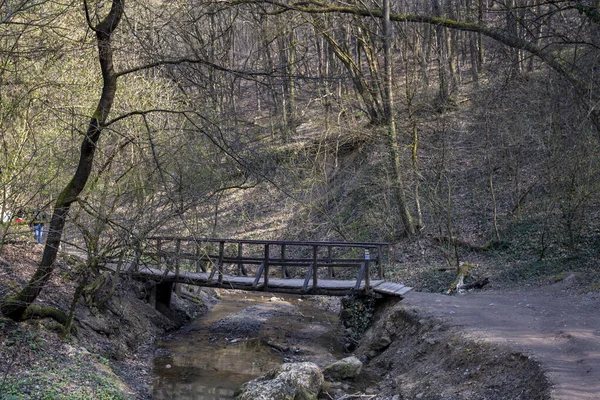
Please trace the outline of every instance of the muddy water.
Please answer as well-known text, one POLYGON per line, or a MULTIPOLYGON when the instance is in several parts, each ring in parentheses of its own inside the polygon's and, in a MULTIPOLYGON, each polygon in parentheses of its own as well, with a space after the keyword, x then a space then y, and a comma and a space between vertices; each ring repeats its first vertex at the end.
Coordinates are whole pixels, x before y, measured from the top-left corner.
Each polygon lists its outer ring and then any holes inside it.
POLYGON ((154 362, 154 373, 158 377, 152 387, 152 399, 213 400, 232 399, 236 389, 243 383, 256 377, 285 362, 311 361, 322 367, 343 357, 342 346, 335 331, 338 326, 337 316, 318 307, 312 302, 296 296, 268 295, 255 295, 232 291, 207 314, 181 330, 169 336, 160 343, 154 362))

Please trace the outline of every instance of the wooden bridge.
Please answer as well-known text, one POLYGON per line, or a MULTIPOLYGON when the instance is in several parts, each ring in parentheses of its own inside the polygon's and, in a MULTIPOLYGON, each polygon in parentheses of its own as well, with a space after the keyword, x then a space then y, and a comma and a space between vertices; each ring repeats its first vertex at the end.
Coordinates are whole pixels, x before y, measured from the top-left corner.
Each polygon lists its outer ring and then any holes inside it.
POLYGON ((184 284, 208 287, 283 293, 341 296, 352 294, 377 294, 402 298, 411 288, 398 283, 386 282, 383 260, 388 248, 389 243, 349 242, 315 242, 197 238, 189 237, 158 236, 147 238, 145 250, 139 251, 128 272, 137 278, 157 281, 162 289, 161 302, 170 304, 170 292, 173 284, 184 284))

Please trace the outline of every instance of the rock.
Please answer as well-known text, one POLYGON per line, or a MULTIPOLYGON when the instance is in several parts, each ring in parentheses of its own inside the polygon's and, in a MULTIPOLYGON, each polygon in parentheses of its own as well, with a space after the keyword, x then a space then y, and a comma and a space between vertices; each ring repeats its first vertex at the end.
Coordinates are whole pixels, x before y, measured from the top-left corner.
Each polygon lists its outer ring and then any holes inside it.
POLYGON ((388 335, 384 334, 378 338, 374 339, 374 341, 370 344, 369 348, 372 350, 376 351, 380 351, 386 349, 392 342, 392 340, 388 335))
POLYGON ((238 400, 316 400, 319 392, 324 381, 323 375, 320 369, 316 364, 308 362, 294 363, 284 364, 279 368, 271 371, 263 376, 243 384, 234 399, 238 400))
POLYGON ((341 321, 347 321, 351 319, 352 317, 352 310, 350 309, 344 309, 340 312, 340 316, 339 317, 341 321))
POLYGON ((348 379, 352 379, 356 377, 360 372, 362 368, 362 363, 356 356, 351 356, 338 361, 328 366, 324 369, 323 373, 329 377, 334 380, 348 379))

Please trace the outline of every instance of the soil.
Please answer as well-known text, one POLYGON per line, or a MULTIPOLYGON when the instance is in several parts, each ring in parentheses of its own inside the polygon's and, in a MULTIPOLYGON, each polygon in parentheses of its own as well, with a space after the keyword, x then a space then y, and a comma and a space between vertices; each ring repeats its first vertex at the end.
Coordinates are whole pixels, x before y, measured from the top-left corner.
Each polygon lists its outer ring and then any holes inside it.
POLYGON ((518 290, 504 291, 493 290, 468 293, 464 295, 449 296, 438 294, 410 292, 402 302, 402 308, 408 312, 416 312, 423 318, 432 318, 442 321, 447 326, 456 327, 464 334, 465 338, 518 352, 539 363, 551 385, 551 399, 588 400, 600 398, 600 313, 600 297, 594 292, 583 294, 571 289, 577 279, 573 276, 559 283, 537 287, 525 287, 518 290))

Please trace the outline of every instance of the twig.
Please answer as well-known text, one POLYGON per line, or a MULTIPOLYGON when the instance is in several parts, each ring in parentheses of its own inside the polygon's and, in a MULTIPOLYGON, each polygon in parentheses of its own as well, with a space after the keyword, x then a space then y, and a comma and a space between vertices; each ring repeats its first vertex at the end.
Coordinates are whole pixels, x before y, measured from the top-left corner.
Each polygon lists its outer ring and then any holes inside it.
POLYGON ((377 397, 377 395, 373 395, 355 394, 347 394, 349 395, 345 395, 335 400, 344 400, 348 399, 359 398, 372 399, 377 397))

